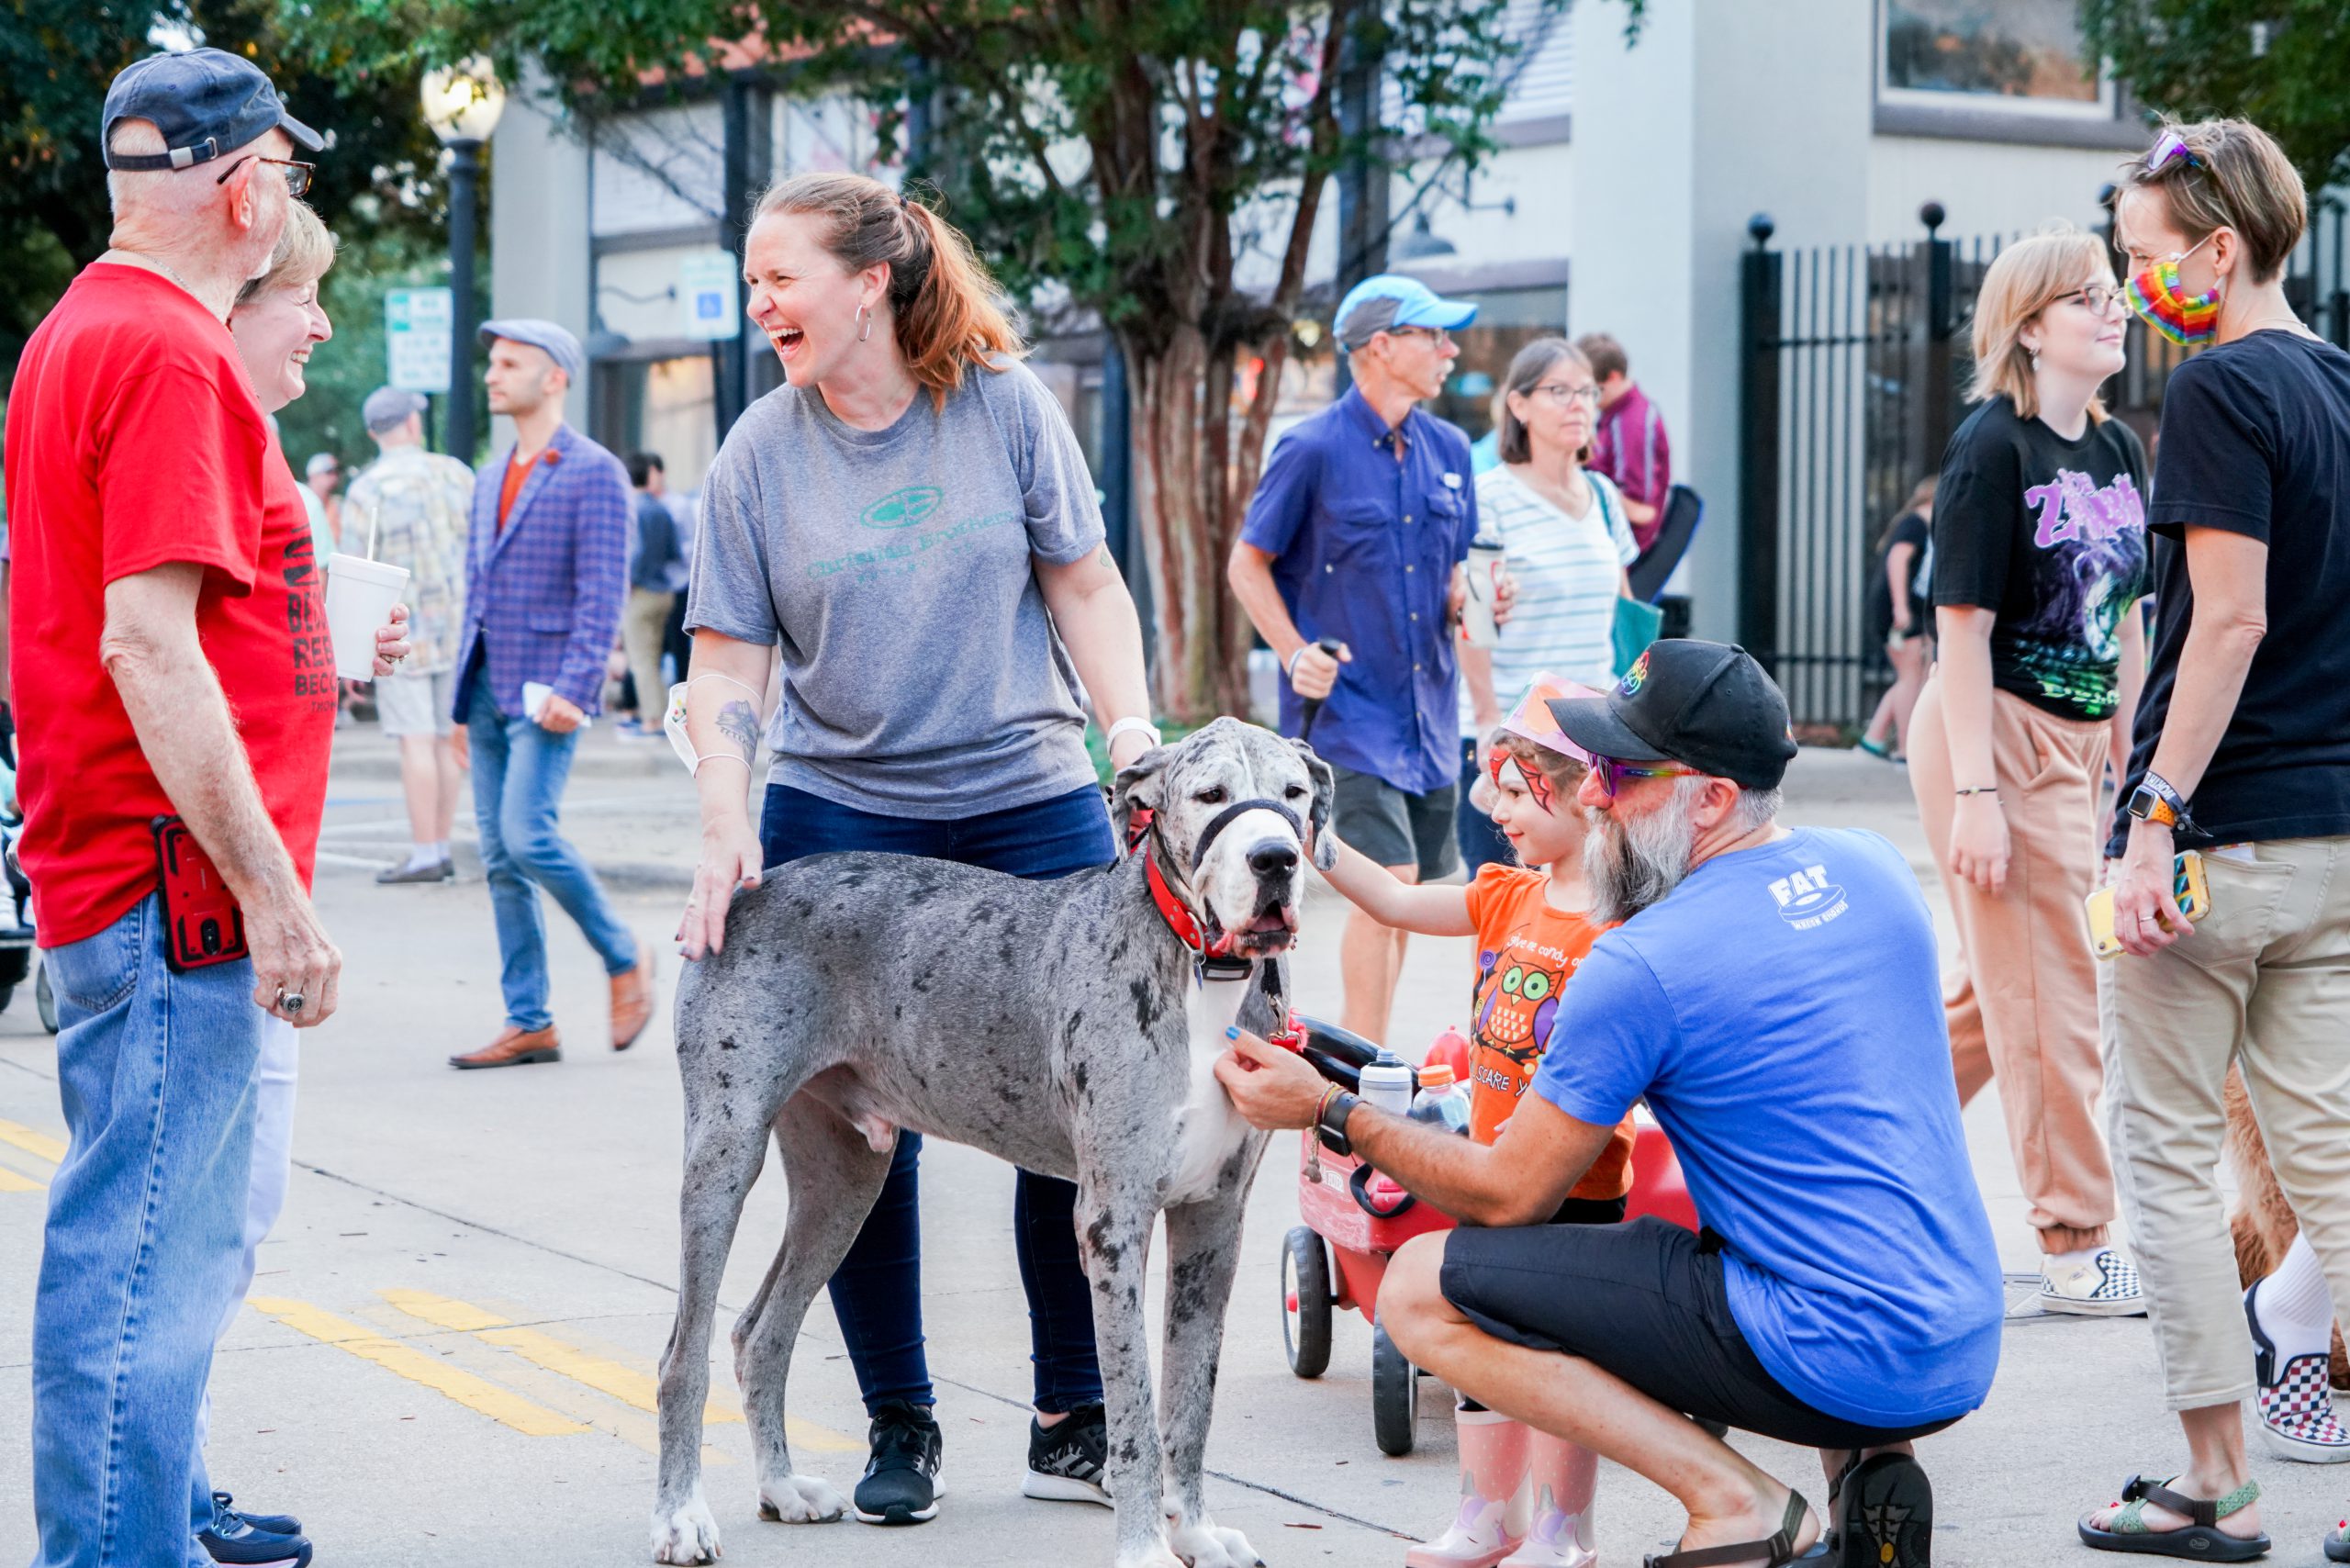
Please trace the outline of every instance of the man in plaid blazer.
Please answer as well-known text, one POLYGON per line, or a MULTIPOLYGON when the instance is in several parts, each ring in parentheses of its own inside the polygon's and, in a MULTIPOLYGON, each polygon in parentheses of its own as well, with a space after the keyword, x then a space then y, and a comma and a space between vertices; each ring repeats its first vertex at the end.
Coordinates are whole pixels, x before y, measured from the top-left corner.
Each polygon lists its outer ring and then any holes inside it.
POLYGON ((617 916, 588 867, 561 833, 556 812, 581 728, 596 711, 623 599, 631 495, 626 470, 613 454, 563 422, 564 392, 583 369, 582 349, 571 332, 550 321, 519 318, 484 325, 490 411, 513 418, 517 442, 478 471, 473 495, 465 611, 453 710, 470 737, 478 830, 502 957, 506 1027, 487 1047, 449 1058, 460 1070, 559 1060, 559 1043, 548 1005, 548 978, 538 890, 543 888, 577 924, 610 973, 613 1049, 626 1049, 646 1025, 654 1002, 653 952, 617 916))

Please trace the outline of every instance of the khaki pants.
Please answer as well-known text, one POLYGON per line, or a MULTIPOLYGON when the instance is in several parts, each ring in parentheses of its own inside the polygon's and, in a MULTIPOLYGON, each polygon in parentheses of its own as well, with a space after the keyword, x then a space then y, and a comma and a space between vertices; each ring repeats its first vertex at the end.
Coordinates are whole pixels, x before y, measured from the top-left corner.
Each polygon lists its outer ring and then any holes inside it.
POLYGON ((1956 802, 1940 678, 1930 679, 1915 710, 1907 756, 1925 833, 1949 893, 1961 942, 1958 961, 1944 978, 1946 1016, 1962 1105, 1995 1076, 2031 1225, 2049 1253, 2100 1245, 2115 1212, 2114 1182, 2097 1111, 2103 1080, 2096 973, 2083 902, 2097 884, 2102 823, 2099 788, 2111 732, 2106 722, 2057 718, 2006 691, 1993 692, 1992 737, 1996 778, 2011 847, 2006 884, 1996 896, 1953 874, 1950 852, 1956 802))
POLYGON ((2280 1187, 2324 1269, 2337 1302, 2350 1303, 2350 838, 2311 838, 2261 843, 2204 855, 2211 911, 2188 937, 2153 957, 2115 959, 2110 985, 2115 1038, 2113 1128, 2168 1409, 2182 1410, 2236 1402, 2254 1393, 2254 1359, 2219 1174, 2226 1124, 2221 1090, 2231 1061, 2239 1065, 2280 1187))
POLYGON ((649 729, 658 729, 664 721, 668 688, 659 679, 665 626, 676 595, 631 587, 625 605, 621 625, 622 644, 637 691, 640 721, 649 729))

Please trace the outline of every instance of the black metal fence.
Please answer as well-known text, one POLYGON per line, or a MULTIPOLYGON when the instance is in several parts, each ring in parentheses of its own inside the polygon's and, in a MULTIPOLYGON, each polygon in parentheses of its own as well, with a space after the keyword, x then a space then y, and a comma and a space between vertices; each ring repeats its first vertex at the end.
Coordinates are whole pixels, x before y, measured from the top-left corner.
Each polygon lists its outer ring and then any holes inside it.
MULTIPOLYGON (((1754 247, 1742 256, 1739 636, 1780 679, 1798 725, 1855 726, 1864 722, 1886 675, 1880 653, 1866 645, 1865 604, 1877 540, 1919 480, 1936 471, 1950 436, 1966 415, 1972 307, 1986 269, 2011 235, 1942 238, 1943 209, 1930 202, 1920 210, 1924 237, 1897 243, 1773 251, 1771 219, 1759 214, 1748 227, 1754 247)), ((2287 274, 2287 292, 2306 321, 2336 344, 2350 348, 2350 272, 2344 272, 2345 216, 2339 203, 2323 202, 2287 274)), ((2105 390, 2108 406, 2150 439, 2159 417, 2163 385, 2186 353, 2132 319, 2126 368, 2105 390)))

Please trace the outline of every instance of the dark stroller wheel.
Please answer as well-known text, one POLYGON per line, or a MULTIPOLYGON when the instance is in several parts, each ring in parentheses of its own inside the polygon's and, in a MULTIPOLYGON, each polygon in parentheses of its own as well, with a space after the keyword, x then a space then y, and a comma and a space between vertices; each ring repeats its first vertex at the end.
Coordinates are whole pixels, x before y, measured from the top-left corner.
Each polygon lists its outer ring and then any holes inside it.
POLYGON ((1375 1442, 1382 1453, 1397 1458, 1410 1453, 1415 1446, 1417 1406, 1417 1371, 1392 1342, 1383 1326, 1374 1325, 1372 1347, 1372 1401, 1375 1442))
POLYGON ((1306 1379, 1319 1377, 1326 1369, 1330 1356, 1333 1303, 1328 1256, 1323 1238, 1309 1226, 1299 1226, 1289 1231, 1285 1239, 1281 1270, 1282 1330, 1290 1368, 1296 1376, 1306 1379))

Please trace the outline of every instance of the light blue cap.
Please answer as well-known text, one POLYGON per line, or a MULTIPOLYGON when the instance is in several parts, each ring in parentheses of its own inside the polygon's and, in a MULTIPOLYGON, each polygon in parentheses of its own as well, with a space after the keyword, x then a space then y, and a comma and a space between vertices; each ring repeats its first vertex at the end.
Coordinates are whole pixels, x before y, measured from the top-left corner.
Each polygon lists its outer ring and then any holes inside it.
POLYGON ((1424 327, 1449 330, 1468 325, 1479 312, 1476 304, 1443 298, 1416 279, 1400 274, 1382 274, 1365 279, 1347 294, 1335 317, 1336 333, 1342 346, 1350 351, 1365 345, 1375 333, 1401 327, 1424 327))
POLYGON ((585 355, 577 337, 561 325, 543 319, 513 318, 489 320, 479 327, 479 339, 486 347, 502 339, 540 348, 565 372, 573 384, 578 383, 585 366, 585 355))

